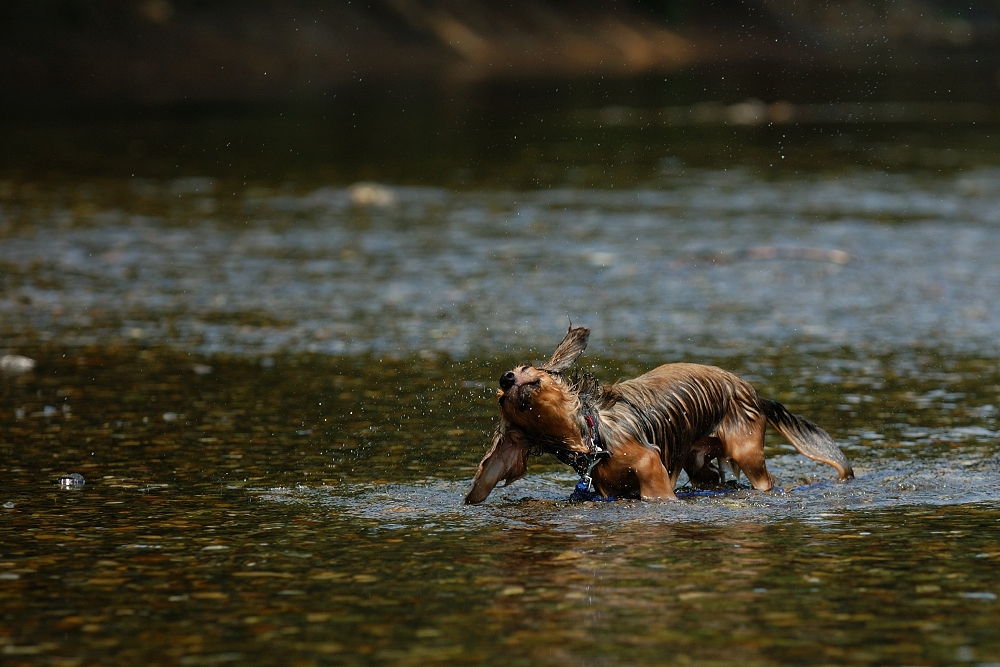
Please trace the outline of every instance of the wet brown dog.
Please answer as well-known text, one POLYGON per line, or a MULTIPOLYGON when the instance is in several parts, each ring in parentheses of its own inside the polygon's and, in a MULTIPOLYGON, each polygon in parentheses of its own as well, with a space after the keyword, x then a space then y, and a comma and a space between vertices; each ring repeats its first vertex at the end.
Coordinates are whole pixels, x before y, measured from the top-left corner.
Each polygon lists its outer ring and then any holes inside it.
POLYGON ((825 430, 793 414, 778 402, 758 396, 751 384, 718 367, 683 363, 663 365, 639 377, 603 387, 588 375, 573 383, 562 375, 586 349, 589 329, 571 328, 548 362, 538 367, 519 366, 501 375, 497 396, 502 416, 491 447, 481 462, 465 502, 469 504, 481 503, 502 479, 507 485, 525 475, 529 453, 549 453, 570 466, 600 495, 648 500, 676 498, 674 489, 682 468, 696 485, 722 482, 724 464, 737 473, 742 470, 756 490, 770 491, 775 481, 766 468, 763 450, 765 427, 769 423, 804 456, 835 466, 842 481, 854 477, 850 463, 825 430))

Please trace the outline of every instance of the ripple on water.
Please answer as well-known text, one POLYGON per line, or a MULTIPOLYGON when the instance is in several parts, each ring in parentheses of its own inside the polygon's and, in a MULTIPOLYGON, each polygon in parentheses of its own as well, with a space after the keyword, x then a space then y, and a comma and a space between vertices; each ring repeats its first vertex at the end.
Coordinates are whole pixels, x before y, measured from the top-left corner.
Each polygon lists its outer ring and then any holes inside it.
POLYGON ((867 461, 864 467, 856 467, 857 478, 845 484, 828 478, 826 466, 792 454, 769 458, 769 468, 779 481, 779 488, 765 494, 747 488, 716 496, 687 498, 675 502, 651 503, 628 501, 571 503, 567 501, 576 477, 560 471, 532 474, 507 487, 498 487, 484 504, 469 507, 461 503, 469 483, 465 480, 429 480, 425 483, 389 484, 375 488, 368 485, 347 489, 316 487, 279 488, 251 491, 263 501, 278 503, 303 503, 331 509, 342 515, 373 521, 380 530, 420 527, 431 532, 469 531, 492 525, 507 527, 542 524, 561 531, 577 532, 629 522, 684 523, 779 522, 791 519, 810 520, 828 514, 906 507, 916 505, 944 506, 1000 502, 1000 454, 968 460, 914 458, 905 464, 898 461, 867 461))
POLYGON ((496 349, 524 349, 564 328, 567 315, 595 330, 594 341, 647 353, 674 354, 712 349, 764 350, 768 345, 805 339, 828 350, 841 345, 894 347, 931 342, 953 349, 996 352, 1000 315, 1000 270, 991 253, 1000 243, 1000 172, 985 170, 935 179, 870 172, 765 180, 745 171, 693 170, 664 178, 656 188, 628 190, 470 191, 379 186, 392 195, 385 206, 357 208, 348 189, 324 188, 302 194, 217 193, 233 200, 206 217, 188 183, 162 190, 161 215, 147 215, 157 197, 115 202, 117 214, 62 228, 52 221, 44 198, 24 210, 23 228, 0 245, 0 262, 17 289, 8 291, 2 332, 12 337, 36 334, 82 344, 108 339, 167 343, 205 352, 293 352, 406 354, 417 351, 465 357, 496 349), (740 253, 757 247, 787 252, 740 253))

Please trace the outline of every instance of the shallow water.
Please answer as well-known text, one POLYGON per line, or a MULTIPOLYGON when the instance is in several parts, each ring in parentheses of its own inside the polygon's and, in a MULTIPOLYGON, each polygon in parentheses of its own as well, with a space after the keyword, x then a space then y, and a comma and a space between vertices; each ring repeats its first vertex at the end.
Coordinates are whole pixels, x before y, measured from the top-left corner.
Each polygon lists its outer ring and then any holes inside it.
MULTIPOLYGON (((268 362, 131 347, 69 350, 38 349, 34 373, 4 379, 3 433, 4 478, 0 564, 4 659, 31 664, 271 664, 489 663, 540 664, 729 663, 735 651, 752 664, 919 664, 990 663, 999 659, 995 570, 1000 555, 995 403, 1000 374, 995 359, 939 356, 927 350, 863 359, 849 354, 724 359, 768 394, 827 426, 854 461, 858 479, 845 485, 833 482, 832 470, 791 453, 778 440, 768 441, 768 463, 783 490, 765 494, 748 491, 663 504, 566 502, 574 480, 565 468, 544 460, 533 462, 529 476, 473 508, 460 504, 495 417, 488 384, 509 362, 279 356, 268 362), (56 485, 60 473, 83 473, 87 484, 69 491, 56 485)), ((612 377, 622 370, 619 362, 596 356, 594 371, 612 377)))
POLYGON ((431 188, 370 188, 367 197, 355 189, 326 187, 305 191, 239 187, 210 179, 114 182, 69 190, 35 184, 8 187, 12 197, 0 204, 3 336, 11 347, 42 337, 77 346, 132 339, 196 352, 268 355, 283 351, 404 356, 412 352, 444 353, 453 358, 550 347, 570 319, 590 326, 602 351, 660 359, 714 348, 749 354, 794 341, 827 349, 843 345, 887 349, 931 343, 950 349, 997 351, 995 333, 1000 327, 1000 269, 992 257, 1000 240, 1000 170, 980 169, 939 178, 866 172, 767 180, 747 170, 687 171, 664 175, 657 188, 633 190, 453 191, 431 188), (755 259, 764 249, 777 253, 777 260, 755 259))
POLYGON ((0 651, 4 664, 700 664, 862 664, 933 665, 1000 663, 998 437, 1000 274, 993 256, 1000 240, 1000 173, 986 168, 936 176, 859 171, 766 178, 751 170, 684 169, 667 164, 655 181, 636 189, 508 190, 239 184, 219 179, 6 182, 0 190, 0 353, 33 357, 34 371, 0 375, 0 651), (607 381, 680 359, 722 365, 830 431, 853 461, 858 478, 849 484, 769 436, 767 462, 781 489, 765 495, 748 490, 672 503, 567 503, 574 476, 553 461, 533 460, 527 477, 473 508, 460 503, 496 420, 495 379, 514 363, 546 358, 570 319, 594 329, 585 367, 607 381), (59 487, 68 472, 85 476, 83 487, 59 487))

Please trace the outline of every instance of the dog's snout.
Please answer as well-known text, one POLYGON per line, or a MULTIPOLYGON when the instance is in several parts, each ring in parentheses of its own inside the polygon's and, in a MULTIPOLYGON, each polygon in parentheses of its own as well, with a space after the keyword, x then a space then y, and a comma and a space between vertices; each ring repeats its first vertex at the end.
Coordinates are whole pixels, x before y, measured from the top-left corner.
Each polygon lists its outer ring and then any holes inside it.
POLYGON ((502 390, 506 390, 511 388, 515 384, 516 380, 515 375, 513 371, 507 371, 500 377, 499 384, 502 390))

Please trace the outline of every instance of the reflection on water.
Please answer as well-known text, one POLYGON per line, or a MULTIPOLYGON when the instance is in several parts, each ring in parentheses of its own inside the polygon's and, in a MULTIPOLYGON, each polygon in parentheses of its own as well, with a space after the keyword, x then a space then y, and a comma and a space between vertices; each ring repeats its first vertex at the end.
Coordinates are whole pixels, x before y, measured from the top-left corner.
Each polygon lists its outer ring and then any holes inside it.
POLYGON ((1000 662, 998 603, 998 366, 1000 174, 987 168, 937 176, 848 171, 767 179, 750 170, 692 169, 667 159, 641 188, 464 191, 365 183, 346 188, 311 183, 259 184, 216 178, 3 181, 0 190, 0 649, 4 664, 637 664, 812 664, 985 665, 1000 662), (635 375, 658 363, 683 360, 722 365, 830 431, 853 460, 858 480, 836 484, 828 467, 798 456, 776 438, 766 443, 769 466, 783 492, 741 492, 669 503, 567 503, 573 475, 548 459, 532 460, 528 476, 474 508, 460 503, 495 422, 493 387, 501 371, 547 355, 571 319, 595 330, 584 364, 604 381, 635 375))
MULTIPOLYGON (((667 503, 566 503, 574 481, 566 468, 540 458, 525 479, 495 493, 486 504, 468 508, 460 503, 496 416, 489 385, 513 358, 476 361, 282 355, 260 359, 226 355, 198 357, 161 348, 121 347, 76 348, 51 346, 22 350, 39 361, 33 371, 3 377, 0 556, 0 648, 7 664, 386 664, 728 663, 736 653, 748 664, 987 664, 999 660, 996 564, 1000 557, 995 404, 1000 375, 995 357, 942 356, 924 347, 885 355, 851 352, 708 357, 753 380, 761 390, 827 426, 855 462, 858 480, 844 485, 831 481, 829 468, 792 453, 776 439, 767 443, 769 465, 785 492, 746 492, 667 503), (59 477, 72 471, 85 476, 85 486, 60 489, 59 477)), ((635 373, 639 364, 591 354, 590 363, 602 378, 635 373)))

